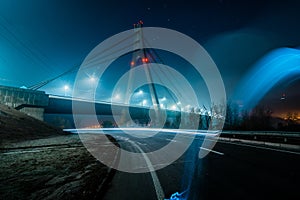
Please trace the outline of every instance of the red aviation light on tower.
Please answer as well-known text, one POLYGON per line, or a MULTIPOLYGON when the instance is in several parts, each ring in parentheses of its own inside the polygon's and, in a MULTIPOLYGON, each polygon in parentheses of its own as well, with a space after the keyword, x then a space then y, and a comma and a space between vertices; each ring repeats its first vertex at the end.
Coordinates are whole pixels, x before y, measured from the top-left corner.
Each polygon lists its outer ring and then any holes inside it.
POLYGON ((150 60, 146 57, 144 58, 142 58, 142 62, 144 63, 148 63, 149 61, 150 60))
POLYGON ((135 24, 133 24, 134 28, 139 28, 143 27, 143 23, 144 24, 142 20, 140 20, 135 24))

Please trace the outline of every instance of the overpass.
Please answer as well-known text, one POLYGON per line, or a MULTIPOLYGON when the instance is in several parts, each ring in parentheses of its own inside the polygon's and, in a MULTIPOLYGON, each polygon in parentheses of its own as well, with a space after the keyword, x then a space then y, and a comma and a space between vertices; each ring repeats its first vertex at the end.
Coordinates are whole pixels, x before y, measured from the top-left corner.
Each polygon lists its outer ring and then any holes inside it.
POLYGON ((42 120, 44 119, 44 109, 48 106, 49 102, 49 97, 45 92, 26 89, 13 87, 4 86, 0 86, 0 103, 14 108, 31 116, 37 119, 42 120))
MULTIPOLYGON (((108 115, 112 115, 111 106, 112 108, 111 102, 98 101, 96 102, 89 100, 64 96, 46 94, 44 91, 33 90, 29 89, 12 87, 6 86, 0 86, 0 103, 14 108, 31 116, 42 121, 44 113, 49 114, 72 114, 72 101, 80 102, 81 106, 86 106, 89 104, 95 104, 95 109, 97 114, 108 115)), ((138 111, 142 115, 149 112, 149 108, 144 107, 130 106, 130 110, 135 112, 137 115, 138 111)), ((128 105, 122 104, 115 104, 117 110, 121 110, 128 107, 128 105)), ((90 114, 87 112, 83 112, 79 114, 90 114)))

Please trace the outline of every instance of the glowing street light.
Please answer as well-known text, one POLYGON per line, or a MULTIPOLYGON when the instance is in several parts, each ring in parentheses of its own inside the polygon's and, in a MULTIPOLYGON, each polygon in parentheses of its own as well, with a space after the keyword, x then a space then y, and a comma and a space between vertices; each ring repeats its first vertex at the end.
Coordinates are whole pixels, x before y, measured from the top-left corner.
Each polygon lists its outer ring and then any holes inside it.
POLYGON ((147 104, 147 100, 144 99, 142 102, 142 106, 145 106, 147 104))
POLYGON ((95 73, 91 74, 87 74, 88 79, 87 77, 87 83, 92 85, 93 86, 94 86, 98 79, 96 75, 95 77, 95 73))
POLYGON ((166 101, 167 100, 166 97, 164 97, 159 100, 161 101, 166 101))
POLYGON ((116 94, 113 98, 115 100, 120 100, 120 94, 116 94))
POLYGON ((143 94, 143 91, 141 90, 139 90, 138 94, 141 95, 143 94))
POLYGON ((171 110, 177 110, 177 106, 176 105, 172 105, 171 110))
POLYGON ((185 106, 187 112, 189 112, 191 107, 191 105, 187 104, 189 105, 185 106))
POLYGON ((64 96, 66 96, 68 89, 69 91, 69 86, 67 85, 65 85, 64 88, 64 96))
POLYGON ((90 79, 91 82, 95 82, 96 80, 97 79, 93 76, 91 76, 90 79))

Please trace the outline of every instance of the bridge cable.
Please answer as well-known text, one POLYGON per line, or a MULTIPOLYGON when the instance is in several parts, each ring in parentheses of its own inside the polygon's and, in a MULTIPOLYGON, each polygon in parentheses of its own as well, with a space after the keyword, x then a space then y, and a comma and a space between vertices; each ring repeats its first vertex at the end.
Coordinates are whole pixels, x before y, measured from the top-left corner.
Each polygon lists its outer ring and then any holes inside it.
MULTIPOLYGON (((160 68, 157 69, 162 73, 159 74, 163 74, 164 77, 169 81, 172 86, 177 92, 181 97, 182 99, 183 97, 179 91, 180 91, 176 85, 177 84, 174 84, 172 80, 169 79, 165 71, 164 70, 160 70, 160 68)), ((155 50, 156 49, 151 49, 151 50, 160 61, 161 63, 165 65, 165 62, 163 60, 155 50)), ((177 103, 176 98, 175 100, 174 94, 173 96, 169 90, 167 90, 167 91, 175 103, 177 103)), ((155 58, 153 57, 151 53, 150 52, 150 56, 154 59, 153 60, 158 63, 155 58)), ((149 44, 147 40, 145 38, 145 43, 149 44)), ((172 73, 169 70, 170 74, 172 73)), ((159 77, 158 73, 157 76, 159 77)), ((160 80, 161 82, 161 79, 160 80)))
MULTIPOLYGON (((55 80, 59 78, 75 71, 77 71, 77 68, 81 67, 79 66, 81 65, 77 65, 73 67, 59 75, 47 80, 41 82, 36 84, 29 87, 28 88, 28 89, 37 90, 55 80)), ((98 54, 93 57, 92 58, 92 59, 97 57, 97 55, 101 54, 108 51, 109 50, 127 40, 134 36, 137 33, 134 33, 114 44, 107 48, 103 50, 98 54)), ((118 52, 131 46, 133 45, 131 44, 119 49, 114 51, 113 53, 118 52)), ((116 59, 120 57, 122 56, 120 56, 109 59, 106 59, 105 62, 102 61, 102 62, 96 64, 100 64, 104 63, 110 60, 116 59)), ((93 61, 90 63, 94 62, 96 61, 93 61)), ((123 56, 127 54, 122 55, 123 56)), ((102 59, 101 57, 100 59, 102 59)))

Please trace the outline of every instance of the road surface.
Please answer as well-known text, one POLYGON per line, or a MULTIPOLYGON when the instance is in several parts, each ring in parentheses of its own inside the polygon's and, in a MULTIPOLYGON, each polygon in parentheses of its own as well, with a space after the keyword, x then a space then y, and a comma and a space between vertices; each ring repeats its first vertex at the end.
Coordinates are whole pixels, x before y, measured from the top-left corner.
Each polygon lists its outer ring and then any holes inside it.
MULTIPOLYGON (((299 199, 300 173, 300 152, 295 152, 246 144, 221 141, 219 140, 210 153, 205 157, 201 159, 198 158, 198 153, 204 138, 202 135, 194 137, 196 138, 189 148, 180 158, 170 165, 164 168, 153 172, 143 173, 130 173, 117 171, 110 184, 106 193, 101 195, 105 200, 126 199, 152 199, 168 199, 177 192, 187 199, 294 199, 299 199)), ((114 130, 111 134, 119 143, 123 149, 134 152, 149 152, 161 148, 174 138, 174 133, 168 133, 158 134, 149 138, 135 138, 114 130)))

